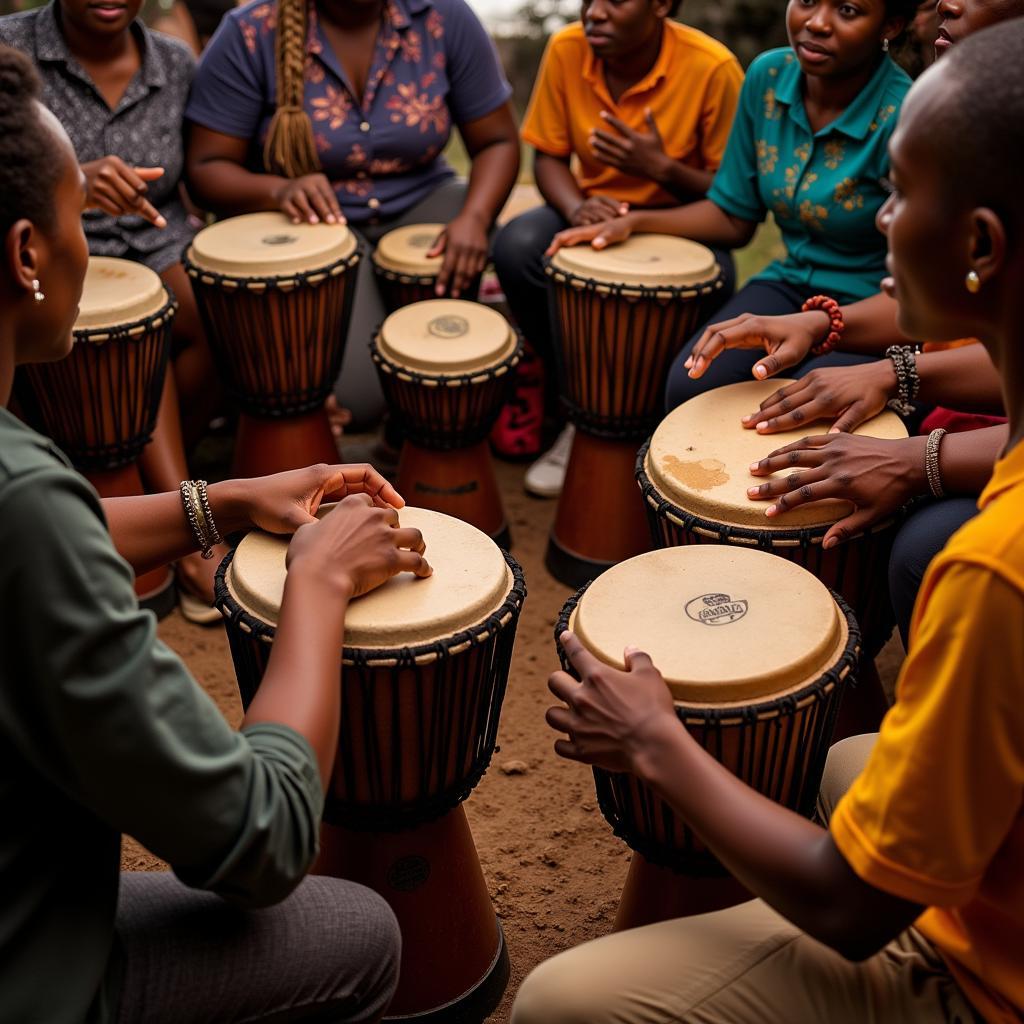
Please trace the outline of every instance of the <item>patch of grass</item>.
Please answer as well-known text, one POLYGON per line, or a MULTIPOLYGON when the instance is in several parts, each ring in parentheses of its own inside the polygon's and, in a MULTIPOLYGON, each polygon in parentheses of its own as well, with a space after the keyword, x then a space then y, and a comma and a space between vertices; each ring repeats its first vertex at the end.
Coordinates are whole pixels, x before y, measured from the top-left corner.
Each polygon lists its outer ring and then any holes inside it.
POLYGON ((735 260, 737 269, 738 287, 742 286, 751 277, 759 272, 774 259, 782 259, 785 254, 780 232, 771 216, 759 226, 750 244, 743 249, 735 252, 735 260))

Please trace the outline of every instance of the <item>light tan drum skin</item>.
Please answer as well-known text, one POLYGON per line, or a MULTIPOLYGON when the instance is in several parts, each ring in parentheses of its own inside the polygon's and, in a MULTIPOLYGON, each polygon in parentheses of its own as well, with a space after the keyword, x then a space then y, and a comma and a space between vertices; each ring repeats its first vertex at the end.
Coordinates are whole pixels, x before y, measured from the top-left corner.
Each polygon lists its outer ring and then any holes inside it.
MULTIPOLYGON (((178 305, 158 275, 141 263, 115 258, 90 256, 70 355, 57 362, 24 366, 19 372, 19 397, 23 406, 105 498, 145 493, 136 460, 153 435, 169 358, 171 326, 178 305)), ((137 578, 136 587, 141 603, 161 615, 175 606, 169 571, 163 568, 137 578)))
MULTIPOLYGON (((707 751, 759 792, 807 817, 812 813, 841 697, 858 658, 859 631, 852 611, 809 573, 795 564, 757 550, 720 546, 667 548, 637 556, 608 570, 566 604, 555 630, 573 629, 585 647, 605 663, 623 669, 623 649, 634 644, 649 654, 670 689, 680 721, 707 751)), ((618 929, 715 909, 748 897, 670 807, 634 776, 594 769, 598 798, 604 815, 635 852, 616 919, 618 929)))
MULTIPOLYGON (((422 530, 434 575, 423 581, 405 573, 350 604, 346 617, 344 649, 339 654, 341 717, 338 756, 327 796, 317 872, 362 881, 387 899, 400 921, 403 939, 401 977, 390 1015, 420 1021, 482 1021, 499 1002, 508 980, 508 957, 462 804, 487 768, 493 752, 525 584, 518 564, 477 529, 440 513, 409 507, 400 510, 401 525, 422 530)), ((289 539, 253 532, 223 562, 217 578, 217 605, 223 611, 243 703, 247 705, 258 687, 269 656, 286 577, 285 556, 289 539)))
MULTIPOLYGON (((765 480, 749 474, 749 466, 774 450, 807 435, 807 429, 764 436, 743 428, 739 420, 787 381, 775 380, 746 382, 719 388, 696 397, 670 412, 638 455, 637 472, 655 544, 661 547, 684 544, 729 544, 760 548, 799 563, 846 599, 856 614, 863 634, 866 665, 859 690, 850 692, 851 706, 843 712, 854 716, 849 727, 861 731, 876 727, 886 705, 870 663, 892 631, 893 619, 887 581, 889 559, 897 522, 883 523, 864 534, 825 552, 821 543, 829 527, 852 510, 847 502, 828 501, 805 504, 770 520, 764 514, 768 502, 749 500, 745 490, 765 480)), ((908 435, 901 419, 888 411, 864 424, 855 432, 881 438, 904 438, 908 435)), ((824 433, 824 425, 810 433, 824 433)))
POLYGON ((371 352, 390 409, 404 438, 396 487, 412 503, 458 517, 484 531, 502 547, 508 548, 510 537, 493 468, 487 437, 503 406, 515 368, 522 356, 521 340, 502 315, 489 307, 461 300, 440 299, 408 305, 387 317, 371 344, 371 352))
POLYGON ((345 225, 294 225, 283 213, 256 213, 221 221, 198 233, 183 257, 224 386, 241 409, 233 470, 239 476, 255 476, 303 467, 316 462, 337 462, 337 450, 323 406, 341 367, 351 311, 356 269, 360 256, 355 235, 345 225))
POLYGON ((636 443, 649 434, 661 417, 665 382, 671 363, 701 319, 708 298, 721 287, 722 275, 711 250, 681 238, 657 235, 639 235, 603 251, 584 246, 560 249, 545 267, 551 282, 552 311, 562 403, 577 432, 547 552, 547 567, 560 581, 578 587, 610 565, 649 548, 642 504, 632 488, 636 443))
MULTIPOLYGON (((437 281, 443 262, 443 256, 427 257, 446 225, 439 223, 426 223, 399 227, 381 237, 372 258, 375 275, 386 310, 390 313, 413 303, 434 299, 437 281)), ((475 301, 479 295, 480 279, 478 274, 460 295, 461 299, 475 301)))

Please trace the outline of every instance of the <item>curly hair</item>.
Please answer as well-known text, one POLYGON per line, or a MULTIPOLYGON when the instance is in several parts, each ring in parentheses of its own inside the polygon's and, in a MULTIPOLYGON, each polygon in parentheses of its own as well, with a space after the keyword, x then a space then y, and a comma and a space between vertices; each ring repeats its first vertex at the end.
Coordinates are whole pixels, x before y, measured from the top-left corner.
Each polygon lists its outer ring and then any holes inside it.
POLYGON ((27 218, 45 230, 52 227, 54 215, 53 196, 62 166, 52 133, 41 120, 38 102, 41 87, 39 78, 29 59, 20 52, 0 44, 0 230, 4 235, 16 220, 27 218))
POLYGON ((264 150, 264 163, 266 171, 294 178, 321 171, 322 167, 316 149, 312 123, 304 108, 304 74, 308 0, 277 0, 276 57, 276 109, 268 130, 264 150))

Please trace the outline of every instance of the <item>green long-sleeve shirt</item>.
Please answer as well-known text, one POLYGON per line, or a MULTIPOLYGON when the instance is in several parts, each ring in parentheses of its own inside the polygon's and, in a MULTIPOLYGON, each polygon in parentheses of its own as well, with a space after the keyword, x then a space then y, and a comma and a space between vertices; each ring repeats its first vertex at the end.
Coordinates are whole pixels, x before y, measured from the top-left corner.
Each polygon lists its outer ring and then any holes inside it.
POLYGON ((154 616, 137 608, 130 568, 114 551, 96 495, 51 444, 0 408, 0 892, 0 1015, 4 1020, 78 1024, 112 1020, 117 995, 118 953, 114 930, 121 833, 129 833, 167 861, 182 880, 244 906, 266 905, 284 897, 304 875, 316 852, 322 797, 317 765, 308 742, 288 727, 263 724, 234 732, 175 655, 157 639, 154 616))

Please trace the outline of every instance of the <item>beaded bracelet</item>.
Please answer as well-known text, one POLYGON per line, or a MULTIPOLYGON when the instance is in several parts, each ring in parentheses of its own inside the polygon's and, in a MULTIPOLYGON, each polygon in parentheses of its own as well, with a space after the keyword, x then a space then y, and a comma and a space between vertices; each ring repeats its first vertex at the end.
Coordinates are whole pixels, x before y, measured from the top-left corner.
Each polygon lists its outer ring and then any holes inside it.
POLYGON ((913 346, 889 346, 885 351, 885 356, 891 360, 896 374, 898 394, 887 402, 888 407, 901 416, 908 416, 914 412, 913 402, 917 397, 920 387, 920 380, 913 346))
POLYGON ((213 556, 213 546, 223 541, 216 527, 208 499, 205 480, 196 481, 182 480, 179 487, 185 515, 203 558, 208 559, 213 556))
POLYGON ((936 428, 929 433, 926 444, 925 457, 925 469, 929 490, 934 498, 943 498, 945 494, 942 484, 939 462, 939 457, 941 442, 947 431, 943 428, 936 428))
POLYGON ((821 310, 828 315, 830 322, 829 330, 825 337, 811 348, 811 354, 816 356, 827 354, 836 348, 842 336, 845 326, 840 306, 836 300, 824 295, 816 295, 806 300, 801 308, 803 312, 821 310))

